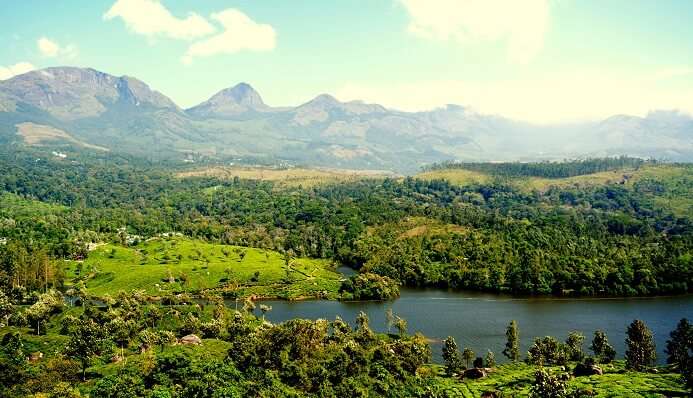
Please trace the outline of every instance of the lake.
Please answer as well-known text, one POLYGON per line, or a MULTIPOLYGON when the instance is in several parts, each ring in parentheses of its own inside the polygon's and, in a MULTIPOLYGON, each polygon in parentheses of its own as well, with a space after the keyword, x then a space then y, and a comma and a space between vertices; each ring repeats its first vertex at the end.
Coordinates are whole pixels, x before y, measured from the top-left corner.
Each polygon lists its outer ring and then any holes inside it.
POLYGON ((381 332, 387 331, 385 311, 389 308, 397 315, 407 320, 410 332, 420 332, 430 339, 435 361, 441 361, 441 340, 448 336, 454 336, 460 348, 470 347, 481 357, 490 349, 495 352, 497 361, 503 361, 502 351, 505 343, 505 328, 512 319, 518 321, 523 354, 535 337, 550 335, 564 340, 568 333, 574 330, 580 331, 586 336, 584 348, 587 352, 594 330, 605 330, 620 359, 624 354, 625 329, 633 319, 643 319, 654 333, 658 352, 658 361, 663 364, 665 343, 678 321, 684 317, 693 319, 693 295, 650 298, 525 298, 470 292, 451 291, 431 289, 409 289, 403 288, 399 299, 389 302, 345 302, 321 300, 292 302, 276 300, 262 302, 273 307, 266 317, 274 323, 294 318, 333 319, 338 316, 353 324, 358 312, 363 311, 369 316, 371 328, 381 332))

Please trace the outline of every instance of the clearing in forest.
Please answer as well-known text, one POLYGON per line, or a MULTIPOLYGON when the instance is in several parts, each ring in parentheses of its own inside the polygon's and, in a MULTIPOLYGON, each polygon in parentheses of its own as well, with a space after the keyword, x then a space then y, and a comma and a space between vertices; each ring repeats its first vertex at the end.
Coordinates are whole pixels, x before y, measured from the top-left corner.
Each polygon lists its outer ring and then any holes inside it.
POLYGON ((303 258, 290 258, 288 267, 286 257, 278 252, 260 249, 210 243, 181 237, 168 238, 154 238, 133 246, 124 246, 109 244, 96 247, 83 262, 67 261, 66 275, 72 284, 85 283, 89 293, 97 296, 114 295, 121 291, 144 290, 148 295, 161 296, 169 294, 186 293, 195 294, 205 290, 212 289, 231 297, 241 297, 253 295, 257 297, 294 299, 320 297, 335 298, 343 278, 329 261, 303 258))

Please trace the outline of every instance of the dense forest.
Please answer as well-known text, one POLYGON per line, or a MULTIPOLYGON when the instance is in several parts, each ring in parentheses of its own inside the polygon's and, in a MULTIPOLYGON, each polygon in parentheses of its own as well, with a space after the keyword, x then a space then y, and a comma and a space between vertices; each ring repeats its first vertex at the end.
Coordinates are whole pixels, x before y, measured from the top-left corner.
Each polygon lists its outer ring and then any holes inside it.
POLYGON ((526 177, 563 178, 629 168, 637 168, 645 164, 657 164, 655 160, 646 160, 622 156, 610 158, 598 158, 579 160, 570 160, 559 162, 537 162, 533 163, 521 162, 478 163, 449 161, 430 165, 423 170, 461 169, 482 172, 501 177, 526 177))
MULTIPOLYGON (((43 253, 55 259, 84 257, 88 244, 102 241, 123 242, 125 234, 148 237, 169 231, 208 241, 270 249, 306 257, 327 258, 413 286, 437 286, 530 294, 638 295, 685 293, 693 290, 693 228, 691 215, 677 215, 657 203, 657 194, 676 190, 677 181, 642 180, 628 187, 619 184, 571 187, 553 187, 541 192, 519 190, 507 184, 457 186, 443 180, 423 180, 415 178, 368 180, 306 188, 276 190, 270 182, 249 180, 222 180, 211 178, 176 178, 164 167, 154 167, 124 159, 81 159, 66 161, 37 156, 34 152, 4 151, 0 157, 0 188, 4 191, 0 213, 0 235, 4 240, 0 282, 7 286, 40 286, 60 274, 60 270, 40 265, 43 253)), ((622 157, 614 162, 634 164, 639 162, 622 157)), ((553 173, 549 164, 541 164, 548 175, 553 173)))

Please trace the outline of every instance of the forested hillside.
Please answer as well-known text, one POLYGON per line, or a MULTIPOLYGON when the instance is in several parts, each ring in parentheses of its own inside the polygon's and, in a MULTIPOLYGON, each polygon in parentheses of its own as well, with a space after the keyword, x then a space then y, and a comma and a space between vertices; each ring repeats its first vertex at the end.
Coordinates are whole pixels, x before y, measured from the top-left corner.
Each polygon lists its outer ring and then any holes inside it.
MULTIPOLYGON (((256 247, 290 253, 300 257, 325 258, 393 278, 403 284, 415 286, 442 286, 533 294, 642 295, 690 292, 692 275, 692 216, 690 210, 690 165, 655 164, 625 159, 612 161, 644 171, 627 181, 581 185, 550 185, 541 191, 516 188, 516 182, 493 178, 488 183, 459 185, 440 180, 382 178, 323 185, 307 189, 297 187, 275 190, 272 182, 255 180, 175 177, 171 171, 137 162, 87 159, 58 160, 28 152, 3 153, 1 160, 0 186, 4 191, 0 234, 9 241, 4 250, 20 245, 28 252, 41 251, 55 258, 84 257, 88 243, 120 241, 123 233, 145 237, 171 232, 212 242, 256 247)), ((552 175, 575 174, 564 165, 541 164, 532 168, 531 174, 552 175)), ((7 280, 11 280, 22 266, 6 263, 7 280)), ((519 166, 496 166, 504 170, 519 166)))

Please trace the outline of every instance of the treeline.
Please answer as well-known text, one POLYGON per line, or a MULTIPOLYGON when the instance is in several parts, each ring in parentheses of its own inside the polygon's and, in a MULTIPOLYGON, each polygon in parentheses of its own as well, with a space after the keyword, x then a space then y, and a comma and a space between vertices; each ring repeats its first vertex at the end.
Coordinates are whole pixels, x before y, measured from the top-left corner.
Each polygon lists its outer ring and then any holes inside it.
POLYGON ((510 162, 488 163, 460 162, 450 161, 434 164, 423 169, 428 171, 448 169, 462 169, 480 172, 499 177, 532 177, 555 178, 565 178, 627 168, 637 168, 646 163, 657 163, 653 160, 644 160, 640 158, 623 156, 617 157, 587 159, 581 160, 570 160, 558 162, 510 162))

